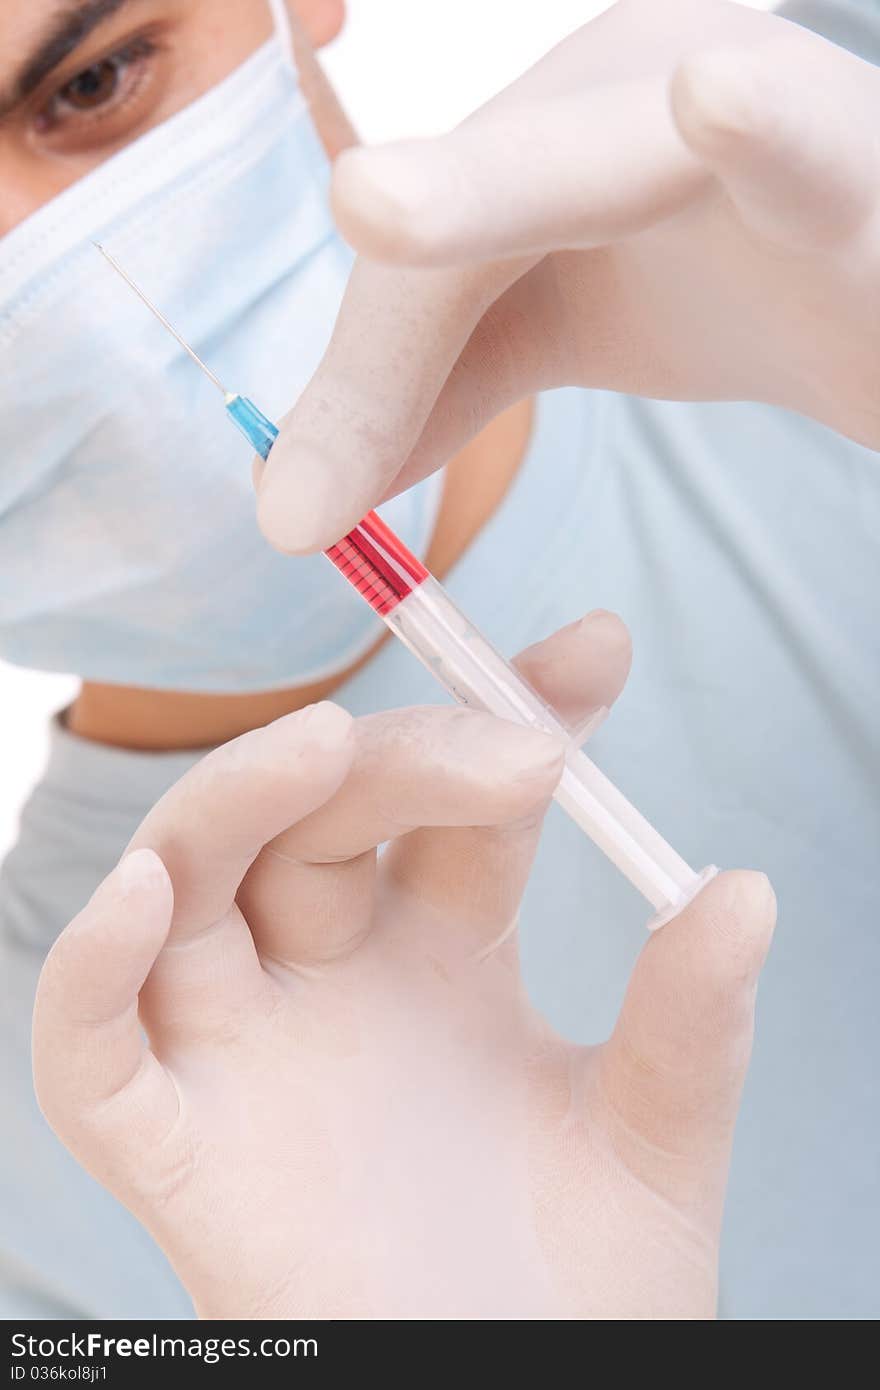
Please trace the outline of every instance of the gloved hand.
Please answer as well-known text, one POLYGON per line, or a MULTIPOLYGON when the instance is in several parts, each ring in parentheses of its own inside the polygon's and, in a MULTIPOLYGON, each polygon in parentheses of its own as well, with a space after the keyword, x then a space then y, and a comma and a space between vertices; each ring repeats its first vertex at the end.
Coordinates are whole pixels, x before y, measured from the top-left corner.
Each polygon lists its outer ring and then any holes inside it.
POLYGON ((340 228, 366 259, 357 262, 329 349, 313 380, 285 422, 259 486, 259 521, 269 540, 286 551, 306 551, 331 544, 377 502, 438 468, 503 408, 538 389, 573 383, 671 399, 747 399, 775 403, 809 414, 873 448, 880 448, 877 372, 880 339, 880 71, 787 20, 717 0, 623 0, 563 42, 525 75, 446 137, 345 151, 335 165, 332 199, 340 228))
MULTIPOLYGON (((34 1017, 35 1078, 40 1102, 53 1128, 84 1165, 137 1215, 165 1250, 203 1317, 432 1318, 705 1318, 714 1312, 719 1222, 732 1132, 750 1047, 756 982, 773 923, 772 893, 760 875, 724 874, 643 948, 612 1040, 596 1050, 572 1046, 556 1037, 523 995, 513 926, 544 810, 561 770, 562 749, 548 737, 473 711, 415 709, 353 721, 337 706, 319 705, 245 736, 204 758, 151 812, 119 866, 59 939, 44 966, 34 1017), (377 863, 376 844, 393 843, 377 863)), ((527 674, 572 722, 613 699, 625 679, 629 650, 619 622, 602 614, 558 634, 522 659, 527 674)))

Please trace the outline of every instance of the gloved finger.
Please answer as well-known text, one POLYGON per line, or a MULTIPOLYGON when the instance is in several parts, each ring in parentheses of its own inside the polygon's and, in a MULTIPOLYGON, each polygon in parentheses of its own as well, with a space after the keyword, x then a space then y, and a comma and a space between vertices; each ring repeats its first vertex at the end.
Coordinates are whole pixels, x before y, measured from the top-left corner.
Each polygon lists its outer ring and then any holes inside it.
POLYGON ((464 272, 408 273, 360 262, 354 266, 329 347, 313 379, 284 421, 265 468, 256 472, 258 522, 269 541, 284 552, 297 553, 325 548, 341 539, 381 497, 414 446, 440 390, 475 325, 500 292, 526 268, 509 265, 482 267, 464 272))
MULTIPOLYGON (((515 922, 540 834, 546 800, 517 822, 498 825, 419 829, 391 847, 382 862, 386 878, 419 903, 421 920, 457 924, 457 930, 431 947, 449 956, 480 958, 505 938, 515 922)), ((599 609, 522 652, 514 663, 575 734, 573 741, 577 743, 588 720, 595 727, 623 689, 630 670, 633 648, 624 622, 612 614, 599 609)))
POLYGON ((345 151, 334 166, 332 193, 335 218, 347 240, 366 256, 385 263, 425 267, 465 266, 512 258, 540 257, 553 250, 601 246, 643 229, 682 207, 704 175, 670 118, 665 79, 660 75, 516 103, 492 103, 446 136, 345 151))
POLYGON ((669 0, 661 6, 648 0, 615 4, 566 38, 521 77, 447 137, 346 152, 334 168, 333 199, 337 219, 351 243, 371 256, 400 264, 461 265, 493 257, 607 243, 646 226, 673 211, 704 174, 677 131, 668 109, 667 78, 684 56, 698 47, 758 43, 776 26, 784 33, 784 23, 735 5, 707 5, 701 0, 669 0))
MULTIPOLYGON (((293 966, 327 962, 348 954, 368 934, 373 916, 374 846, 402 836, 415 845, 414 829, 422 836, 422 874, 433 851, 421 826, 470 827, 462 834, 475 843, 480 825, 487 827, 486 841, 496 846, 494 857, 486 850, 484 903, 494 891, 498 896, 494 913, 487 907, 482 917, 492 931, 505 916, 509 900, 519 896, 521 877, 509 863, 509 891, 495 870, 515 857, 503 845, 505 825, 512 827, 510 841, 520 840, 520 827, 543 809, 559 774, 560 750, 543 736, 476 712, 430 709, 393 712, 357 722, 358 753, 346 782, 326 805, 271 844, 251 868, 239 897, 262 957, 293 966)), ((614 615, 597 611, 524 652, 517 663, 542 695, 573 725, 615 701, 628 675, 632 649, 625 627, 614 615)), ((436 871, 445 879, 449 877, 449 860, 436 871)), ((430 876, 425 877, 425 891, 435 892, 430 876)), ((527 862, 528 846, 520 857, 527 862)))
POLYGON ((833 244, 851 233, 877 208, 880 159, 875 133, 863 118, 871 106, 865 86, 875 84, 875 68, 797 26, 788 26, 763 45, 749 49, 723 48, 693 53, 677 67, 670 88, 672 111, 682 136, 701 162, 719 178, 748 224, 769 239, 794 248, 809 249, 833 244), (829 83, 829 64, 849 69, 844 80, 829 83))
POLYGON ((374 848, 424 825, 502 824, 521 820, 549 798, 562 770, 563 748, 557 739, 478 711, 424 707, 382 713, 358 720, 355 727, 356 752, 348 777, 330 801, 274 840, 252 866, 239 897, 262 959, 293 967, 331 961, 350 952, 367 935, 373 916, 374 848))
POLYGON ((40 1107, 55 1132, 97 1178, 107 1181, 118 1160, 114 1140, 125 1134, 127 1150, 138 1156, 162 1140, 178 1114, 178 1099, 174 1083, 144 1043, 138 1021, 138 995, 166 939, 171 924, 173 897, 170 879, 160 859, 150 850, 128 853, 57 940, 45 962, 37 990, 33 1028, 34 1081, 40 1107))
POLYGON ((627 305, 620 302, 618 277, 605 250, 544 259, 516 281, 488 309, 474 329, 432 407, 418 440, 380 500, 394 496, 439 469, 506 408, 536 392, 570 384, 606 385, 618 389, 638 387, 641 356, 645 354, 654 363, 657 351, 647 342, 643 349, 627 305), (588 325, 579 320, 579 286, 586 274, 591 284, 591 311, 588 325), (585 255, 593 264, 585 271, 585 255), (625 363, 626 381, 620 378, 625 363))
POLYGON ((354 754, 351 717, 339 707, 326 703, 301 710, 218 748, 195 765, 152 809, 132 841, 131 848, 150 847, 162 857, 174 888, 174 914, 168 941, 153 969, 142 996, 142 1014, 150 1036, 209 1033, 220 1020, 227 1026, 242 1010, 247 1011, 265 995, 265 979, 247 927, 234 900, 247 869, 268 840, 331 797, 345 777, 354 754))
POLYGON ((614 1033, 599 1055, 600 1101, 605 1123, 617 1151, 645 1184, 664 1192, 678 1207, 704 1201, 719 1218, 735 1121, 751 1050, 758 978, 771 942, 776 912, 772 887, 761 873, 732 872, 719 875, 672 921, 648 940, 635 967, 614 1033))
POLYGON ((626 626, 618 616, 605 610, 595 610, 521 652, 514 663, 569 728, 575 730, 600 709, 610 707, 622 692, 630 671, 632 660, 632 643, 626 626))
POLYGON ((554 262, 545 259, 510 286, 480 319, 449 374, 426 419, 418 439, 380 500, 388 500, 442 467, 500 413, 535 392, 574 382, 579 372, 574 363, 575 342, 565 322, 566 310, 560 301, 554 262))

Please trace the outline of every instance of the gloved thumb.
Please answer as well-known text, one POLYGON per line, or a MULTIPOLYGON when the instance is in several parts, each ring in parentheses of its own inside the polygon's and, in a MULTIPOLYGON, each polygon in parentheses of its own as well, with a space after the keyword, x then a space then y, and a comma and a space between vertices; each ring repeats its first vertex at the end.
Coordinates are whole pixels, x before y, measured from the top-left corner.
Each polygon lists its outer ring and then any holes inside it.
POLYGON ((165 865, 152 850, 142 849, 127 853, 85 907, 59 936, 43 967, 37 991, 33 1027, 34 1081, 39 1105, 55 1132, 88 1170, 112 1188, 119 1177, 119 1138, 126 1137, 125 1151, 136 1156, 162 1138, 172 1126, 179 1104, 175 1085, 145 1044, 138 1020, 138 995, 168 936, 173 911, 173 891, 165 865))
POLYGON ((636 964, 614 1033, 599 1055, 601 1101, 615 1147, 644 1181, 665 1191, 670 1200, 687 1202, 695 1197, 690 1185, 696 1180, 700 1197, 716 1201, 719 1215, 733 1130, 751 1050, 757 985, 775 925, 775 898, 768 880, 759 873, 735 872, 718 875, 680 915, 649 939, 636 964))

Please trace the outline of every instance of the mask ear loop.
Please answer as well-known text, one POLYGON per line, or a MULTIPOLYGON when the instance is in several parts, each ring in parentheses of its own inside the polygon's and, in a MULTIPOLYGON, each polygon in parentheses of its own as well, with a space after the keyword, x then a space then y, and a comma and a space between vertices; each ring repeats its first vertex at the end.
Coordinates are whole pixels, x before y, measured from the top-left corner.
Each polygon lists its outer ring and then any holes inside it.
POLYGON ((297 71, 290 20, 285 0, 267 0, 268 5, 273 21, 276 37, 282 52, 294 73, 297 71))

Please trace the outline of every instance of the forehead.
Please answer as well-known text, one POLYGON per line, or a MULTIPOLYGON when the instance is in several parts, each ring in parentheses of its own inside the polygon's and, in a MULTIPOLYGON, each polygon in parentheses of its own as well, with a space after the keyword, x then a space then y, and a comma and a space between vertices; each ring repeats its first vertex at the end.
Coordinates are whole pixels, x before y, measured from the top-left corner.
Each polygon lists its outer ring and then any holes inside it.
POLYGON ((192 35, 207 34, 210 41, 218 41, 227 29, 235 30, 252 22, 254 9, 265 12, 268 0, 0 0, 0 72, 6 80, 15 71, 23 90, 32 87, 42 76, 91 39, 95 45, 105 35, 118 34, 129 28, 155 22, 171 26, 185 20, 192 35))
POLYGON ((92 17, 96 20, 105 17, 115 10, 126 8, 126 0, 4 0, 0 9, 0 32, 3 56, 19 56, 26 46, 30 47, 58 24, 65 23, 87 25, 92 17))
MULTIPOLYGON (((139 22, 160 12, 170 17, 197 7, 198 0, 0 0, 0 63, 14 62, 34 51, 57 34, 64 33, 67 37, 81 40, 117 16, 139 22)), ((213 0, 211 8, 219 18, 232 12, 236 6, 247 5, 251 0, 213 0)))
POLYGON ((0 7, 0 64, 6 68, 33 57, 43 56, 48 60, 63 56, 62 47, 65 43, 74 44, 120 12, 146 10, 150 0, 2 0, 0 7), (58 45, 59 53, 52 53, 53 45, 58 45))

